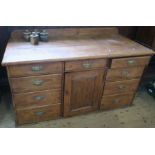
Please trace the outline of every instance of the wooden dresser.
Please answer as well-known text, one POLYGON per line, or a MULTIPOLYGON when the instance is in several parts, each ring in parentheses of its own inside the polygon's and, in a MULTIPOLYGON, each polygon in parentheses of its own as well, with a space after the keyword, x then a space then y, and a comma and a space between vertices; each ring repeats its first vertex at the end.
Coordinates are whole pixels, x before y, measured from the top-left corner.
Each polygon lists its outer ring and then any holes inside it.
POLYGON ((132 101, 134 97, 144 70, 153 54, 153 51, 120 35, 119 34, 117 28, 68 28, 64 29, 49 29, 48 31, 50 39, 49 42, 45 43, 40 42, 38 46, 31 45, 31 44, 22 40, 22 31, 17 31, 13 32, 7 47, 1 64, 7 67, 9 81, 12 92, 12 97, 16 118, 16 123, 19 125, 27 123, 31 123, 65 117, 81 114, 93 111, 108 110, 132 105, 132 101))

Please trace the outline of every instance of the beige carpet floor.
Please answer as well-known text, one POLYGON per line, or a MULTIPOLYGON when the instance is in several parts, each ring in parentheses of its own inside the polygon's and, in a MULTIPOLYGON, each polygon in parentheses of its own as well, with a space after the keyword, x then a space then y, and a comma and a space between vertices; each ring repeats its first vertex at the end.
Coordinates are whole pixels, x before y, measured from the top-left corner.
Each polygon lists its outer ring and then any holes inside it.
MULTIPOLYGON (((91 113, 84 115, 67 118, 63 119, 47 121, 34 124, 29 124, 17 127, 24 128, 154 128, 155 126, 155 99, 154 99, 150 96, 143 90, 142 90, 137 93, 137 94, 134 100, 133 106, 125 108, 108 111, 99 112, 91 113)), ((0 105, 0 128, 13 128, 15 127, 14 116, 12 108, 8 109, 6 106, 6 102, 10 102, 9 96, 5 95, 2 99, 2 103, 0 105)))

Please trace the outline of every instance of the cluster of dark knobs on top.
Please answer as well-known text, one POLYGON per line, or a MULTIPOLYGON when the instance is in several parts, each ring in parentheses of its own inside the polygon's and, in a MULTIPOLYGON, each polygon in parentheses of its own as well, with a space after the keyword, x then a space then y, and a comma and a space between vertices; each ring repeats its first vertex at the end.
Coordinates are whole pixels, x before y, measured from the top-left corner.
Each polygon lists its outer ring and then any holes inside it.
POLYGON ((28 30, 26 30, 23 32, 23 36, 24 40, 29 42, 30 40, 31 44, 36 45, 40 44, 39 43, 39 41, 46 42, 48 41, 48 32, 47 34, 46 30, 39 31, 37 30, 32 31, 28 30))

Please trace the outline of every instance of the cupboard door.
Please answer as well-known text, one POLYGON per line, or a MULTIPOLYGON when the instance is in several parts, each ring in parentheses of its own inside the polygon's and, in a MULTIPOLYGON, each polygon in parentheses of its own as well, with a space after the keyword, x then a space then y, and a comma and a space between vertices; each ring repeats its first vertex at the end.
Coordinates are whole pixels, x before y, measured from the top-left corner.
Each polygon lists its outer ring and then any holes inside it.
POLYGON ((97 108, 98 110, 99 103, 101 100, 102 93, 103 83, 104 70, 92 70, 94 71, 76 72, 70 73, 66 73, 65 80, 65 86, 64 105, 64 116, 70 116, 87 112, 96 110, 97 108))

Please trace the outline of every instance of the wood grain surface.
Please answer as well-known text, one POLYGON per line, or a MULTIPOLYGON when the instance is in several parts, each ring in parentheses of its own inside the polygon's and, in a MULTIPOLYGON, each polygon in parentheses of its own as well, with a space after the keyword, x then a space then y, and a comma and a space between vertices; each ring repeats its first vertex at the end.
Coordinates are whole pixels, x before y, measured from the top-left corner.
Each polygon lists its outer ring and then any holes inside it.
POLYGON ((49 34, 49 42, 39 42, 38 46, 31 45, 29 42, 25 42, 22 38, 22 31, 16 31, 12 33, 11 37, 6 49, 2 63, 3 65, 7 66, 8 75, 12 93, 14 106, 16 114, 16 120, 18 124, 31 123, 53 119, 62 116, 66 117, 102 109, 112 109, 124 106, 130 105, 135 94, 141 77, 143 73, 144 68, 148 65, 150 58, 154 53, 153 51, 143 46, 120 35, 115 27, 111 28, 78 28, 56 29, 51 29, 47 30, 49 34))
POLYGON ((111 69, 112 68, 120 68, 131 67, 144 66, 148 65, 150 58, 150 56, 147 56, 143 57, 135 57, 121 58, 112 59, 111 69))
POLYGON ((57 104, 62 102, 61 95, 61 90, 59 89, 55 89, 57 90, 46 90, 42 91, 34 92, 25 93, 13 94, 13 100, 16 107, 16 109, 20 109, 30 107, 35 107, 49 105, 57 104))
POLYGON ((102 58, 125 57, 132 56, 149 55, 153 55, 154 53, 153 51, 141 45, 122 36, 118 34, 116 28, 89 29, 85 28, 85 29, 76 30, 66 29, 62 30, 58 29, 53 30, 49 30, 49 35, 55 35, 46 43, 40 42, 38 46, 31 45, 29 42, 25 42, 22 38, 22 31, 15 31, 12 36, 6 48, 2 63, 4 65, 19 64, 23 64, 35 62, 57 61, 78 60, 83 59, 102 58), (70 35, 73 37, 66 37, 70 35), (74 32, 78 30, 80 32, 74 32), (60 36, 56 39, 59 34, 60 36), (55 33, 52 31, 56 31, 55 33), (54 36, 56 37, 54 40, 54 36))
POLYGON ((61 104, 56 104, 54 105, 46 106, 42 107, 22 109, 23 110, 16 110, 16 120, 18 125, 29 123, 34 123, 42 121, 45 121, 58 118, 61 116, 61 104))
POLYGON ((93 59, 91 60, 84 60, 74 61, 70 61, 65 63, 65 70, 66 72, 71 71, 75 71, 88 70, 102 68, 106 68, 107 66, 108 60, 106 59, 93 59))
POLYGON ((108 70, 106 78, 106 81, 116 81, 125 80, 137 78, 140 78, 144 70, 144 66, 139 66, 141 67, 132 67, 124 68, 108 69, 108 70))
POLYGON ((65 65, 61 62, 53 62, 55 63, 50 62, 52 63, 35 63, 24 65, 14 65, 8 66, 8 76, 11 77, 16 77, 33 76, 46 74, 50 74, 63 73, 63 69, 64 69, 63 65, 65 65))
POLYGON ((34 76, 33 76, 17 78, 12 78, 10 79, 11 85, 11 86, 13 93, 21 93, 28 92, 39 91, 53 89, 61 89, 62 87, 62 75, 60 74, 53 74, 51 75, 34 76))
POLYGON ((76 72, 70 73, 66 73, 65 81, 64 108, 64 116, 70 116, 96 110, 98 109, 102 93, 103 87, 102 88, 103 82, 104 71, 102 70, 91 70, 93 71, 76 72))
POLYGON ((132 102, 134 95, 133 93, 128 93, 126 94, 119 94, 113 95, 103 96, 101 103, 101 104, 100 108, 104 110, 107 110, 119 108, 131 105, 132 103, 132 102))
POLYGON ((108 95, 117 94, 126 93, 124 92, 128 93, 132 93, 136 91, 139 83, 140 79, 130 79, 132 80, 128 80, 113 82, 106 82, 104 88, 104 95, 108 95))

